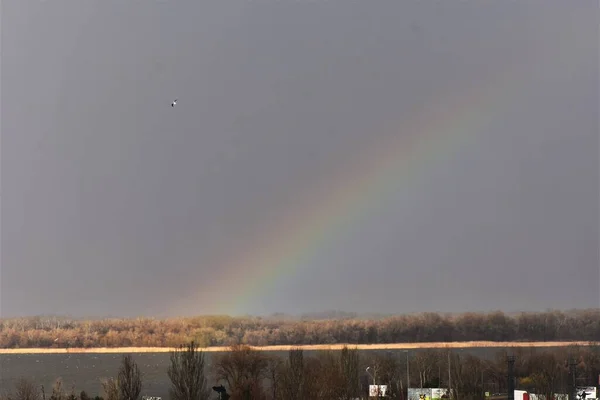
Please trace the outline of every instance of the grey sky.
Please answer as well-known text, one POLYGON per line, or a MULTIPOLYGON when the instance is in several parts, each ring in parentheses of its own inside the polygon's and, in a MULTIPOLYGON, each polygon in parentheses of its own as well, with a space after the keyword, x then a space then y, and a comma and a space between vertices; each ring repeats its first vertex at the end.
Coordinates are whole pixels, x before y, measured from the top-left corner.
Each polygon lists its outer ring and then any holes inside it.
MULTIPOLYGON (((598 6, 596 1, 467 2, 411 1, 45 1, 2 1, 1 93, 2 97, 2 214, 0 312, 2 316, 52 313, 79 315, 163 315, 167 314, 304 312, 334 309, 381 312, 562 309, 600 306, 599 247, 599 129, 598 6), (386 142, 421 126, 409 125, 418 110, 451 107, 479 89, 483 94, 460 107, 453 126, 469 128, 457 149, 438 152, 409 183, 390 182, 390 192, 375 206, 318 245, 302 267, 287 270, 249 294, 240 293, 246 282, 226 282, 231 260, 242 260, 250 247, 286 239, 268 236, 273 225, 302 211, 304 202, 318 205, 332 179, 347 176, 368 156, 374 158, 386 142)), ((431 140, 444 138, 445 120, 432 127, 431 140)))

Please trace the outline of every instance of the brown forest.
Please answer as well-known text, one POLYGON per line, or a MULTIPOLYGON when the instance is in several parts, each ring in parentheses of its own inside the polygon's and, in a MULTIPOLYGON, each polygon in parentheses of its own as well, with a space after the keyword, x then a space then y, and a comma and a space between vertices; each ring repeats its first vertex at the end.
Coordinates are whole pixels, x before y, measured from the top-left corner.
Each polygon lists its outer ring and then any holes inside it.
POLYGON ((61 317, 36 317, 0 319, 0 348, 43 348, 142 347, 175 347, 187 342, 194 341, 203 347, 245 344, 256 346, 279 345, 336 344, 340 343, 359 344, 484 341, 597 341, 600 337, 600 309, 567 311, 554 311, 509 315, 501 312, 448 315, 428 313, 365 319, 348 317, 313 319, 298 319, 279 317, 244 317, 210 316, 183 318, 159 319, 148 318, 84 320, 61 317))
MULTIPOLYGON (((524 348, 498 352, 493 358, 482 358, 449 349, 425 350, 405 355, 401 352, 391 353, 367 354, 347 346, 340 351, 323 351, 309 357, 301 349, 292 349, 284 357, 256 350, 244 345, 233 345, 228 352, 217 355, 210 367, 205 366, 200 349, 198 368, 187 368, 188 374, 198 377, 198 395, 193 397, 177 395, 174 389, 170 398, 176 400, 200 399, 205 400, 218 398, 210 389, 215 383, 225 386, 231 400, 251 399, 256 400, 300 399, 329 400, 367 398, 368 386, 375 378, 378 384, 388 385, 388 398, 406 400, 407 377, 411 388, 439 387, 451 389, 454 400, 470 400, 483 399, 485 391, 493 395, 488 400, 506 398, 508 386, 508 372, 507 355, 515 355, 514 374, 516 388, 539 394, 549 399, 554 398, 553 394, 572 393, 576 386, 594 386, 600 372, 600 347, 596 345, 581 347, 569 346, 555 350, 524 348), (571 364, 575 369, 570 374, 571 364)), ((122 366, 120 371, 114 371, 115 378, 104 380, 105 393, 99 394, 104 400, 120 400, 140 397, 119 395, 119 386, 144 387, 143 376, 137 378, 138 384, 124 385, 136 379, 122 366)), ((17 382, 11 393, 5 394, 7 400, 43 400, 38 383, 24 379, 17 382)), ((49 393, 51 400, 91 400, 90 396, 75 389, 63 391, 59 381, 49 393)), ((184 368, 169 374, 173 387, 182 387, 179 377, 187 375, 184 368)), ((135 371, 135 356, 124 355, 123 365, 130 365, 129 371, 135 371)), ((194 363, 180 363, 177 358, 172 358, 172 365, 188 366, 194 363)))

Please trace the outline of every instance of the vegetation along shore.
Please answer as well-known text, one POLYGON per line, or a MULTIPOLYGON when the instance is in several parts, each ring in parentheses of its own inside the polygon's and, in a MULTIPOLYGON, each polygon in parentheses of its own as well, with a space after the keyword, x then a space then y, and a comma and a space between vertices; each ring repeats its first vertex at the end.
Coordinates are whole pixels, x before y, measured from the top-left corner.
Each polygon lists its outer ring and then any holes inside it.
POLYGON ((245 317, 211 316, 161 319, 151 318, 85 320, 52 316, 0 319, 0 349, 4 352, 60 352, 75 352, 93 349, 97 352, 122 352, 121 348, 127 348, 129 352, 168 351, 192 340, 207 351, 218 351, 235 344, 245 344, 262 349, 285 350, 302 346, 306 349, 334 348, 345 344, 366 346, 372 349, 462 347, 506 347, 511 346, 540 347, 572 345, 596 341, 600 338, 600 309, 509 314, 500 312, 447 315, 432 313, 367 318, 341 314, 294 318, 279 315, 270 317, 245 317))

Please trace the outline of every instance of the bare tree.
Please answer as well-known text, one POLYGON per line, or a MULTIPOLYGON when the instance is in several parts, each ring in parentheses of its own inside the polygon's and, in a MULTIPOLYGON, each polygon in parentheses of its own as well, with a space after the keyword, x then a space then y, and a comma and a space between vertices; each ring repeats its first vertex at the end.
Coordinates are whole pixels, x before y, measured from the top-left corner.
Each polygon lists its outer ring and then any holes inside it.
POLYGON ((529 366, 528 370, 532 372, 529 376, 537 393, 546 396, 546 399, 552 399, 555 393, 561 389, 561 375, 565 374, 567 365, 563 366, 564 360, 558 360, 554 354, 549 352, 544 352, 530 357, 528 361, 529 366))
POLYGON ((102 385, 104 392, 104 399, 107 400, 119 400, 119 387, 118 380, 117 380, 113 378, 107 378, 109 379, 105 379, 102 381, 102 385))
POLYGON ((208 400, 210 396, 210 389, 207 384, 207 380, 205 374, 205 360, 204 353, 197 349, 199 348, 193 340, 188 346, 182 346, 177 350, 172 352, 170 358, 171 364, 168 369, 168 375, 171 381, 171 387, 169 391, 171 399, 176 400, 208 400))
POLYGON ((229 352, 217 358, 215 365, 216 367, 216 374, 219 381, 225 381, 232 393, 231 399, 260 399, 264 397, 262 385, 262 381, 266 376, 268 364, 266 356, 246 345, 233 345, 229 352))
POLYGON ((321 374, 320 367, 320 361, 315 357, 308 357, 303 360, 304 367, 303 372, 303 387, 302 389, 303 399, 319 399, 320 383, 320 378, 321 374))
POLYGON ((78 398, 75 392, 75 385, 72 385, 71 392, 67 397, 67 400, 78 400, 78 398))
POLYGON ((304 382, 305 370, 303 350, 299 348, 297 349, 291 349, 288 354, 288 359, 285 364, 284 370, 282 376, 282 383, 281 387, 284 398, 291 400, 299 400, 305 398, 304 387, 304 382))
POLYGON ((418 374, 419 380, 419 388, 431 387, 435 380, 439 386, 439 380, 441 374, 439 366, 440 356, 439 352, 432 350, 426 350, 419 352, 415 355, 411 372, 414 371, 418 374))
POLYGON ((588 348, 583 352, 582 357, 583 365, 581 369, 583 374, 583 380, 589 383, 596 382, 600 374, 600 344, 598 343, 592 342, 588 348))
POLYGON ((344 380, 341 374, 340 361, 333 351, 329 350, 318 353, 316 357, 316 362, 312 363, 311 368, 306 371, 312 375, 311 379, 314 383, 311 388, 311 391, 314 399, 339 399, 344 391, 344 380))
POLYGON ((20 378, 15 385, 15 389, 14 400, 39 400, 40 394, 36 388, 35 384, 29 380, 25 378, 20 378))
POLYGON ((133 359, 131 355, 123 355, 122 363, 118 375, 118 383, 120 399, 118 400, 137 400, 139 399, 142 387, 142 382, 141 373, 137 364, 133 359))
POLYGON ((403 387, 402 385, 405 381, 405 377, 402 379, 401 371, 403 370, 398 360, 389 353, 385 354, 374 354, 369 361, 369 367, 372 366, 373 370, 373 374, 376 379, 376 383, 379 384, 388 385, 388 389, 386 394, 388 398, 399 398, 403 387))
POLYGON ((460 356, 462 355, 457 354, 452 361, 452 380, 454 393, 456 399, 475 399, 481 397, 481 377, 483 369, 483 365, 480 359, 472 355, 460 356))
POLYGON ((270 386, 271 399, 276 400, 281 398, 281 391, 282 382, 285 370, 285 366, 283 361, 280 356, 275 355, 267 356, 267 365, 266 372, 270 382, 271 388, 270 386))
POLYGON ((341 376, 343 380, 343 391, 341 394, 343 399, 352 399, 358 396, 360 391, 359 370, 359 356, 357 348, 349 349, 348 347, 344 346, 341 351, 340 356, 340 362, 341 376))
POLYGON ((63 389, 62 379, 61 378, 57 378, 52 388, 52 393, 50 399, 51 400, 65 400, 66 396, 63 389))

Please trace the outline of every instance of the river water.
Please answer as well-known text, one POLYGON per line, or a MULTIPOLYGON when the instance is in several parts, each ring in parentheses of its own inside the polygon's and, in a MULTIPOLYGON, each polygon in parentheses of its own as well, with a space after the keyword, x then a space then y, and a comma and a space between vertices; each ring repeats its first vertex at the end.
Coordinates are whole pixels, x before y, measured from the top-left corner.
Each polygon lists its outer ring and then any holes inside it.
MULTIPOLYGON (((62 378, 64 388, 69 392, 73 386, 78 394, 83 389, 89 396, 103 395, 101 379, 109 377, 116 377, 123 354, 108 354, 74 353, 72 354, 6 354, 0 355, 0 392, 7 390, 13 390, 15 382, 22 377, 28 378, 40 386, 44 385, 46 393, 51 392, 52 385, 58 377, 62 378)), ((149 396, 158 396, 168 399, 168 391, 170 383, 167 373, 170 360, 169 353, 133 353, 133 358, 138 365, 143 375, 143 387, 142 394, 149 396)), ((468 348, 463 351, 482 357, 494 356, 501 348, 468 348)), ((360 354, 363 359, 369 358, 369 353, 388 352, 403 359, 407 355, 401 350, 361 350, 360 354)), ((211 361, 218 352, 206 352, 206 370, 211 371, 211 361)), ((216 384, 215 380, 209 373, 209 386, 216 384)), ((315 351, 305 351, 306 358, 314 355, 315 351)), ((288 352, 269 352, 284 357, 288 352)), ((410 350, 411 354, 421 350, 410 350)), ((453 349, 454 352, 462 349, 453 349)))

